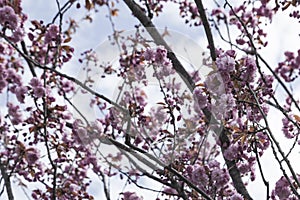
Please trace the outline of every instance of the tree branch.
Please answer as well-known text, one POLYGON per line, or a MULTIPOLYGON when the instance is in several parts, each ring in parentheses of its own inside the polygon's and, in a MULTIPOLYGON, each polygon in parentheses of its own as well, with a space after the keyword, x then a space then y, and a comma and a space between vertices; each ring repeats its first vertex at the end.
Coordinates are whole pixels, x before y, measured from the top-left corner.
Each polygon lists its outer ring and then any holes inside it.
POLYGON ((238 193, 240 193, 244 198, 248 200, 252 200, 252 198, 248 192, 242 180, 240 172, 236 165, 236 162, 233 160, 229 160, 225 158, 224 153, 227 148, 228 148, 228 144, 230 144, 230 141, 227 135, 229 133, 226 131, 227 130, 223 128, 221 133, 219 137, 221 144, 221 148, 223 157, 227 166, 229 173, 233 182, 233 184, 238 193))
MULTIPOLYGON (((223 126, 221 133, 219 137, 221 144, 221 148, 223 156, 224 159, 230 174, 234 186, 236 190, 248 200, 252 199, 252 198, 249 194, 242 180, 240 172, 237 167, 235 161, 232 161, 225 158, 224 153, 224 152, 230 143, 230 141, 227 135, 229 132, 223 126)), ((205 12, 204 7, 202 3, 202 0, 195 0, 202 22, 204 27, 209 45, 211 56, 213 61, 216 61, 216 54, 215 49, 214 42, 211 31, 205 12)))
POLYGON ((11 185, 10 178, 6 172, 6 168, 5 167, 2 163, 0 163, 0 167, 2 178, 3 176, 5 186, 7 193, 8 199, 10 200, 14 200, 14 198, 11 185))
MULTIPOLYGON (((37 75, 35 71, 34 67, 30 61, 30 60, 25 57, 24 58, 26 61, 33 76, 36 77, 37 77, 37 75)), ((21 46, 24 53, 28 58, 29 56, 28 52, 26 46, 26 45, 24 41, 21 41, 21 46)))
POLYGON ((210 26, 207 19, 203 5, 201 0, 195 0, 196 6, 197 4, 198 11, 204 27, 207 39, 209 44, 210 54, 212 58, 213 61, 216 61, 217 56, 216 55, 215 47, 213 37, 211 31, 210 26))
MULTIPOLYGON (((157 45, 163 45, 168 51, 168 57, 172 62, 173 66, 176 71, 183 79, 192 93, 195 86, 194 82, 175 55, 159 33, 154 25, 151 21, 142 10, 140 6, 131 0, 124 0, 124 1, 132 12, 135 17, 140 21, 147 30, 157 45)), ((238 193, 244 196, 246 199, 250 200, 252 199, 247 190, 242 180, 240 172, 237 167, 235 161, 231 161, 226 159, 223 154, 226 164, 234 186, 238 193)), ((214 62, 216 59, 215 47, 213 41, 212 35, 210 29, 201 1, 200 0, 201 5, 198 7, 200 15, 204 18, 202 20, 205 25, 204 28, 210 30, 205 30, 208 35, 208 40, 210 45, 211 55, 214 62)), ((228 136, 229 132, 222 127, 222 131, 219 137, 221 143, 221 147, 223 153, 230 142, 228 136)), ((209 121, 216 121, 216 120, 210 111, 204 107, 203 112, 209 121)))
MULTIPOLYGON (((239 18, 231 5, 227 0, 226 1, 226 5, 228 5, 231 10, 236 18, 238 19, 242 26, 249 40, 255 56, 256 58, 256 64, 258 68, 258 70, 262 78, 263 78, 263 74, 259 64, 259 60, 261 60, 270 71, 272 74, 283 88, 290 98, 298 110, 300 111, 300 108, 298 104, 286 86, 274 71, 262 57, 259 53, 258 53, 250 33, 249 32, 246 26, 243 21, 239 18)), ((283 159, 286 163, 298 187, 300 186, 297 175, 296 174, 287 157, 281 148, 280 144, 279 143, 275 138, 273 134, 268 125, 267 120, 263 113, 261 108, 259 107, 261 113, 264 117, 270 138, 273 140, 280 154, 283 158, 283 159)), ((293 186, 290 181, 290 185, 294 193, 294 194, 300 198, 300 194, 295 190, 297 189, 293 189, 295 187, 293 186)), ((275 97, 272 94, 271 98, 275 101, 276 105, 280 107, 280 106, 275 97)), ((285 112, 282 113, 286 116, 285 112)), ((281 163, 279 162, 280 167, 281 167, 281 163)), ((298 125, 296 125, 298 129, 299 129, 298 125)), ((285 178, 289 179, 288 177, 285 178)))
POLYGON ((172 51, 168 44, 165 41, 154 25, 150 19, 141 8, 138 4, 131 0, 124 0, 124 1, 128 7, 132 12, 132 13, 142 24, 146 29, 157 45, 161 45, 165 47, 168 51, 168 57, 172 62, 174 68, 181 77, 191 92, 192 92, 195 86, 194 82, 189 74, 185 69, 172 51))

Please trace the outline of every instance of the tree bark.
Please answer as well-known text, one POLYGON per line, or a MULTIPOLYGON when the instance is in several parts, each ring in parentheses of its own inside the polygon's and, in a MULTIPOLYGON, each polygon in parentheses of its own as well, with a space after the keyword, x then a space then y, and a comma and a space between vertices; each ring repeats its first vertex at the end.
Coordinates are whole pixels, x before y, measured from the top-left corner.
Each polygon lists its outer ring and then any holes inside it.
POLYGON ((6 170, 5 166, 1 163, 0 162, 0 167, 2 178, 3 176, 4 184, 6 189, 7 195, 9 200, 14 200, 14 198, 11 185, 10 178, 7 173, 6 170))

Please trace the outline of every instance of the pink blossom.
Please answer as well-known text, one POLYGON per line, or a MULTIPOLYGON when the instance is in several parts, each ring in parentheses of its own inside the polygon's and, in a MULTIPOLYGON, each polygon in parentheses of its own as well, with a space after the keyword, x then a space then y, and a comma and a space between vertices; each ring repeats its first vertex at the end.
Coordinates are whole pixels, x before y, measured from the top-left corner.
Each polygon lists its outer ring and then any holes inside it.
POLYGON ((24 33, 22 29, 20 28, 18 28, 14 31, 13 32, 12 36, 9 37, 10 41, 14 42, 15 43, 19 42, 20 41, 21 41, 24 36, 24 33))
POLYGON ((41 98, 45 95, 45 91, 44 87, 35 87, 37 88, 33 88, 34 96, 37 98, 41 98))
POLYGON ((226 55, 222 55, 222 56, 218 58, 216 62, 217 66, 220 71, 232 72, 235 68, 235 60, 230 56, 226 55))
POLYGON ((296 131, 296 127, 287 119, 289 118, 283 118, 282 121, 283 125, 282 130, 286 138, 290 139, 295 137, 294 132, 296 131))
POLYGON ((155 74, 158 79, 163 79, 161 78, 166 77, 170 76, 170 75, 175 73, 174 69, 172 67, 171 63, 167 60, 157 69, 157 73, 155 74))
POLYGON ((275 72, 279 74, 286 82, 291 82, 295 80, 300 72, 300 48, 297 52, 297 56, 295 56, 293 52, 288 51, 283 54, 286 56, 286 59, 282 62, 279 63, 277 69, 276 67, 275 72))
POLYGON ((165 188, 164 188, 163 192, 164 190, 164 193, 172 195, 176 194, 175 195, 179 193, 174 189, 169 187, 165 188))
POLYGON ((74 88, 73 82, 72 82, 68 80, 65 80, 67 81, 63 81, 61 84, 62 86, 62 90, 67 93, 70 92, 74 91, 75 87, 74 88))
POLYGON ((273 12, 271 8, 268 8, 263 2, 263 5, 262 5, 257 9, 254 10, 256 11, 258 16, 263 16, 270 19, 271 20, 272 20, 273 14, 273 12))
POLYGON ((50 42, 55 41, 58 39, 59 34, 59 30, 58 26, 57 26, 53 24, 51 24, 48 29, 45 35, 45 41, 44 39, 45 44, 49 44, 50 42))
POLYGON ((17 98, 20 103, 24 103, 25 95, 27 93, 28 89, 27 87, 23 86, 16 88, 15 93, 17 98))
POLYGON ((87 135, 87 130, 85 128, 81 127, 79 128, 78 128, 77 132, 80 138, 81 137, 86 137, 87 135))
POLYGON ((225 186, 228 182, 230 179, 230 178, 228 174, 224 169, 216 168, 215 167, 211 173, 211 178, 214 182, 214 184, 217 188, 221 188, 225 186))
POLYGON ((282 176, 276 183, 275 189, 274 191, 277 196, 281 199, 287 199, 290 195, 291 192, 289 188, 290 187, 288 182, 285 177, 282 176))
POLYGON ((233 160, 237 158, 238 158, 239 150, 238 151, 238 147, 237 145, 233 145, 233 144, 229 146, 224 152, 224 157, 229 160, 233 160))
POLYGON ((12 117, 11 122, 12 120, 12 124, 16 125, 20 124, 23 120, 22 119, 22 115, 20 109, 19 111, 19 106, 15 106, 11 103, 8 103, 8 114, 12 117))
POLYGON ((195 106, 197 106, 201 109, 205 108, 207 105, 207 98, 203 93, 201 89, 196 88, 194 91, 193 98, 194 96, 195 102, 195 106))
POLYGON ((152 49, 148 48, 147 48, 144 53, 143 55, 145 59, 145 60, 149 61, 153 61, 155 56, 155 53, 152 49))
POLYGON ((207 76, 205 81, 205 85, 209 92, 217 95, 218 96, 222 95, 225 91, 225 85, 222 83, 228 83, 230 82, 230 78, 229 74, 225 72, 225 74, 214 73, 207 76))
POLYGON ((142 200, 142 198, 138 197, 136 193, 134 192, 125 192, 124 191, 122 200, 142 200))
POLYGON ((242 197, 243 196, 237 193, 235 194, 231 197, 230 196, 230 200, 244 200, 244 198, 242 197))
POLYGON ((30 85, 35 88, 36 87, 42 86, 42 84, 38 78, 36 77, 34 77, 30 80, 29 85, 30 85))
POLYGON ((155 120, 156 118, 158 122, 160 122, 164 123, 167 118, 167 116, 165 112, 164 113, 164 109, 163 107, 159 107, 156 109, 152 108, 152 110, 151 110, 153 114, 154 117, 155 115, 155 120))
POLYGON ((160 47, 156 49, 155 58, 155 62, 158 64, 166 65, 164 64, 170 61, 167 58, 167 50, 162 47, 160 47))
POLYGON ((246 57, 243 59, 244 63, 243 62, 245 70, 241 71, 243 72, 240 77, 243 80, 247 82, 253 82, 254 80, 257 68, 255 60, 251 57, 246 57))
POLYGON ((27 150, 25 156, 26 154, 26 160, 28 164, 28 165, 32 165, 36 163, 36 162, 39 158, 40 156, 38 150, 33 148, 31 148, 27 150))
POLYGON ((103 128, 102 124, 100 122, 96 120, 97 121, 95 121, 91 123, 91 128, 95 131, 100 134, 101 133, 102 133, 104 129, 103 128))
POLYGON ((3 6, 5 7, 0 8, 0 24, 3 26, 5 26, 13 30, 15 30, 17 28, 18 24, 18 17, 15 13, 15 12, 12 7, 8 6, 3 6))
POLYGON ((237 40, 236 38, 236 43, 240 45, 243 45, 247 42, 243 39, 239 38, 237 40))
POLYGON ((191 175, 191 179, 194 183, 199 184, 203 186, 207 184, 209 180, 209 176, 208 178, 206 171, 205 173, 205 168, 202 166, 194 166, 193 171, 191 175))
POLYGON ((14 83, 20 86, 21 84, 21 76, 18 74, 17 73, 15 69, 11 68, 10 67, 7 71, 7 80, 12 83, 14 83))
POLYGON ((257 143, 259 149, 265 150, 269 147, 270 143, 268 136, 262 132, 258 132, 256 135, 258 138, 258 145, 257 143))
POLYGON ((5 50, 5 46, 2 44, 0 44, 0 54, 4 54, 5 50))

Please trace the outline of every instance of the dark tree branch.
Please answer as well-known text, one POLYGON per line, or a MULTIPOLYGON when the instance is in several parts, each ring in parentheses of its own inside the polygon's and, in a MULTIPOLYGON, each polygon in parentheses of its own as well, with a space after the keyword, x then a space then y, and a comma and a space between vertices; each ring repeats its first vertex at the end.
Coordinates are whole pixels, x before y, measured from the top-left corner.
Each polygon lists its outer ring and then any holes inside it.
POLYGON ((100 175, 102 179, 104 192, 107 200, 111 200, 110 196, 110 192, 106 182, 106 178, 103 172, 100 172, 100 175))
MULTIPOLYGON (((219 137, 221 143, 221 147, 223 155, 223 157, 225 161, 235 188, 238 192, 238 193, 242 194, 245 198, 249 200, 252 199, 245 186, 245 185, 242 180, 240 172, 237 167, 235 161, 232 161, 225 158, 224 153, 224 152, 230 143, 230 141, 227 135, 228 131, 223 127, 219 137)), ((216 55, 214 43, 209 23, 206 16, 204 7, 202 3, 202 0, 195 0, 202 22, 204 27, 209 45, 210 50, 212 59, 214 61, 216 61, 216 55)))
MULTIPOLYGON (((206 199, 208 200, 212 200, 208 195, 189 180, 182 175, 176 170, 171 167, 171 165, 167 165, 152 155, 142 150, 137 147, 134 149, 125 145, 120 142, 106 136, 104 136, 104 137, 100 139, 102 143, 113 145, 119 149, 120 151, 124 153, 124 155, 129 153, 145 165, 151 168, 152 169, 156 169, 161 173, 163 173, 163 170, 167 170, 188 186, 193 189, 200 194, 206 199), (160 165, 158 166, 154 165, 150 160, 156 162, 154 163, 160 165)), ((144 175, 145 175, 153 179, 166 185, 171 187, 172 185, 161 181, 161 179, 154 176, 150 174, 145 170, 141 168, 139 168, 140 171, 144 173, 144 175)), ((66 123, 67 127, 72 129, 73 125, 70 123, 66 123)))
POLYGON ((223 157, 227 166, 229 173, 233 182, 233 184, 238 193, 240 193, 244 198, 248 200, 252 200, 252 198, 248 192, 242 180, 240 172, 236 165, 236 161, 226 159, 224 155, 225 150, 228 148, 228 144, 230 144, 230 141, 227 135, 228 133, 229 132, 225 130, 224 127, 219 137, 221 144, 221 148, 223 157))
POLYGON ((210 54, 212 58, 213 61, 216 61, 217 56, 216 55, 215 47, 213 38, 210 27, 209 23, 207 19, 204 7, 202 3, 202 0, 195 0, 196 6, 197 4, 198 11, 204 27, 207 39, 209 44, 210 54))
MULTIPOLYGON (((53 25, 58 17, 62 18, 61 17, 73 4, 75 2, 70 0, 68 1, 60 8, 60 7, 59 5, 59 9, 58 11, 54 17, 51 23, 51 25, 52 23, 53 25)), ((59 3, 58 0, 57 2, 56 0, 58 6, 59 3)))
POLYGON ((10 200, 14 200, 14 196, 12 190, 10 179, 10 178, 7 173, 6 170, 6 168, 3 163, 0 163, 0 166, 1 174, 4 180, 4 184, 7 192, 8 199, 10 200))
POLYGON ((266 179, 262 169, 262 167, 258 153, 257 148, 257 142, 255 142, 254 147, 255 149, 254 150, 255 154, 259 169, 261 176, 262 179, 264 184, 266 187, 267 191, 266 198, 267 200, 270 199, 270 195, 268 194, 270 194, 269 189, 269 183, 266 179))
MULTIPOLYGON (((34 67, 32 63, 33 62, 29 62, 31 61, 25 57, 24 58, 26 61, 33 76, 36 77, 37 77, 34 67)), ((24 53, 28 58, 29 56, 28 52, 26 46, 26 45, 24 41, 21 41, 21 46, 24 53)))

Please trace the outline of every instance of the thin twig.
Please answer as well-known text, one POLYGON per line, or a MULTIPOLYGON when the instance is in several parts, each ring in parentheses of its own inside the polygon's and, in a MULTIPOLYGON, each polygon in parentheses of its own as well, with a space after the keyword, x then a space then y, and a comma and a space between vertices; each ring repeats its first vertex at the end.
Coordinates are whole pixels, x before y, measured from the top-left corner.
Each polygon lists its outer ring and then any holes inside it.
POLYGON ((104 173, 100 171, 100 175, 102 179, 104 191, 105 195, 107 200, 110 200, 111 199, 110 196, 109 188, 107 187, 106 180, 104 173))
POLYGON ((270 198, 269 191, 269 183, 266 179, 263 172, 262 167, 259 156, 257 150, 257 144, 255 140, 255 148, 254 150, 256 158, 258 165, 262 180, 263 180, 263 182, 267 189, 266 200, 268 200, 270 198))

